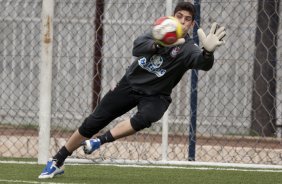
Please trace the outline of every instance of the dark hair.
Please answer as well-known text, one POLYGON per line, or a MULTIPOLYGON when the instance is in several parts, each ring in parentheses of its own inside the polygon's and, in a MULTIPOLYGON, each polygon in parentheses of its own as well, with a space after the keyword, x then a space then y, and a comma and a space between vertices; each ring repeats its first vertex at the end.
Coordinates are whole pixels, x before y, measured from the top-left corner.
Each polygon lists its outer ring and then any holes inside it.
POLYGON ((174 15, 179 11, 184 10, 190 12, 192 16, 193 21, 195 18, 196 11, 194 5, 192 3, 188 2, 179 2, 176 6, 174 10, 174 15))

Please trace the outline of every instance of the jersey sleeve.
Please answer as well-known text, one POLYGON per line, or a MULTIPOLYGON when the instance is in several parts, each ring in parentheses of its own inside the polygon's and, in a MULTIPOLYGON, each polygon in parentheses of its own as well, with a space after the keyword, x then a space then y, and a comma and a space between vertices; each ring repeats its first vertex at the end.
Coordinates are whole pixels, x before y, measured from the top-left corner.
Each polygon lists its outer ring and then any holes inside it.
POLYGON ((153 46, 154 42, 155 43, 152 37, 152 34, 150 33, 146 33, 140 36, 136 39, 134 40, 133 44, 133 48, 132 52, 133 56, 138 57, 143 56, 148 54, 152 54, 156 52, 156 50, 153 46))
POLYGON ((185 66, 189 69, 197 69, 207 71, 211 69, 213 65, 214 61, 214 57, 213 54, 207 54, 203 51, 197 46, 193 44, 191 44, 188 49, 189 49, 188 55, 189 54, 188 58, 185 63, 185 66))

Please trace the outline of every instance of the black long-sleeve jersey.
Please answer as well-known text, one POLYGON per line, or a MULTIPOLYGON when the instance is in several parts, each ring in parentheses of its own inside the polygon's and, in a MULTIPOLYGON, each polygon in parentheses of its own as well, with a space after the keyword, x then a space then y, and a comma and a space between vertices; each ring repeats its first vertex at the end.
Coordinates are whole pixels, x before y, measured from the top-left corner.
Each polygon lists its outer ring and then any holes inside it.
POLYGON ((154 40, 151 33, 146 33, 135 40, 133 44, 133 54, 136 58, 132 64, 127 70, 125 75, 133 90, 134 90, 147 95, 170 95, 173 89, 178 83, 187 70, 192 69, 198 69, 208 71, 212 67, 214 62, 214 58, 212 54, 208 55, 197 46, 187 33, 185 37, 185 42, 184 44, 172 47, 164 47, 157 49, 153 48, 154 40))

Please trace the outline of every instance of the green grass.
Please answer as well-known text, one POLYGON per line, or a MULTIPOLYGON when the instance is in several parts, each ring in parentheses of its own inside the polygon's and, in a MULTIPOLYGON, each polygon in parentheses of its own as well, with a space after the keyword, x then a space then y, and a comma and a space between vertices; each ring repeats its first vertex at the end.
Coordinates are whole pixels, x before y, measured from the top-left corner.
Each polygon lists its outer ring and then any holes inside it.
POLYGON ((199 170, 188 166, 185 168, 148 168, 142 167, 142 168, 126 166, 127 167, 122 167, 107 165, 108 166, 91 164, 83 165, 66 165, 65 174, 51 179, 39 180, 37 178, 44 166, 35 164, 14 164, 0 163, 0 183, 42 183, 46 182, 53 183, 75 183, 80 184, 84 183, 107 184, 150 184, 160 183, 161 184, 167 184, 171 183, 176 184, 183 184, 187 183, 192 184, 267 184, 275 184, 282 183, 282 172, 276 172, 241 171, 227 170, 199 170))

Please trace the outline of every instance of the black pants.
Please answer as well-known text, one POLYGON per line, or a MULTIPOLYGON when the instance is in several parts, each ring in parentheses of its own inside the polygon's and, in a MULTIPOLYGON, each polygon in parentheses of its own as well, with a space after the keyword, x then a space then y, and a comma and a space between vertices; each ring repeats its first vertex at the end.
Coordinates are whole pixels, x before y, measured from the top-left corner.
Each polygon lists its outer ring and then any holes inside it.
POLYGON ((152 123, 158 121, 163 115, 171 102, 171 97, 163 95, 150 95, 150 96, 134 91, 130 86, 125 77, 123 77, 116 87, 108 92, 103 98, 99 104, 96 108, 94 112, 87 117, 79 128, 79 133, 83 136, 90 138, 97 133, 106 126, 113 120, 118 117, 124 114, 133 108, 137 106, 137 112, 130 120, 132 126, 135 131, 138 131, 151 126, 152 123))

